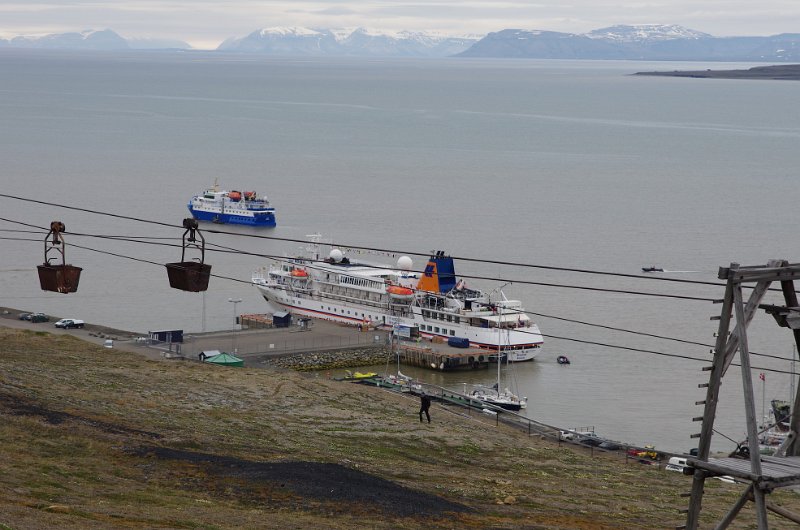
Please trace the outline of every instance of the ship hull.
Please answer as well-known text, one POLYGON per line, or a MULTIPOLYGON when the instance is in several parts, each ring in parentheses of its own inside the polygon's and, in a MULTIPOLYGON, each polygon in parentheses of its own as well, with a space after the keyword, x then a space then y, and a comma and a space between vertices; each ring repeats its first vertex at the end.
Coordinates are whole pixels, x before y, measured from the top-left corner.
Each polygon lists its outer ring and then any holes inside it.
POLYGON ((276 227, 276 219, 273 211, 259 211, 236 213, 224 213, 218 210, 204 209, 194 209, 190 203, 188 208, 193 217, 200 221, 208 221, 223 224, 232 224, 265 227, 276 227))
MULTIPOLYGON (((489 330, 467 326, 446 325, 440 322, 429 322, 417 310, 408 316, 398 316, 387 312, 385 308, 366 306, 359 304, 348 304, 336 303, 331 300, 317 300, 310 294, 293 292, 283 288, 257 284, 258 291, 272 307, 279 308, 297 315, 354 325, 369 323, 381 329, 389 330, 396 326, 418 327, 420 336, 429 339, 439 337, 446 341, 449 337, 456 336, 469 339, 470 346, 496 352, 498 348, 498 342, 502 340, 505 345, 509 339, 504 332, 501 338, 497 330, 489 330)), ((520 341, 512 341, 517 347, 510 349, 501 346, 502 353, 512 362, 532 361, 538 353, 542 340, 537 328, 536 333, 524 332, 510 332, 514 333, 528 333, 530 337, 524 337, 530 342, 520 347, 520 341)))

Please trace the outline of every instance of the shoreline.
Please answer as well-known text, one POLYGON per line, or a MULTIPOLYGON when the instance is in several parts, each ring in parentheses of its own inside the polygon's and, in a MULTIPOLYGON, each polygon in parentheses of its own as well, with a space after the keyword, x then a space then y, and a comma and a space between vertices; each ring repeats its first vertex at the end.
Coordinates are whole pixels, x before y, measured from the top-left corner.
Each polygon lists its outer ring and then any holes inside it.
MULTIPOLYGON (((484 413, 469 414, 434 401, 429 425, 418 418, 419 398, 279 369, 228 368, 192 363, 153 362, 134 354, 109 355, 109 351, 61 335, 50 336, 16 328, 3 331, 3 353, 0 365, 0 417, 7 450, 13 456, 3 474, 2 522, 13 527, 164 526, 238 528, 322 527, 341 530, 357 526, 388 529, 521 527, 572 528, 661 528, 678 525, 686 501, 679 496, 692 479, 654 465, 644 465, 621 454, 550 440, 515 429, 484 413)), ((704 516, 715 519, 724 516, 736 486, 710 481, 704 499, 704 516)), ((798 496, 778 491, 772 497, 787 509, 798 507, 798 496)))
POLYGON ((48 315, 50 321, 34 323, 19 319, 18 314, 29 312, 7 307, 0 307, 0 327, 4 327, 58 335, 70 335, 92 344, 103 345, 109 339, 113 341, 113 348, 138 354, 150 359, 162 359, 200 361, 198 356, 202 351, 217 350, 235 354, 245 360, 246 366, 253 368, 269 366, 294 370, 300 372, 360 367, 384 363, 389 352, 384 340, 385 331, 356 332, 353 328, 323 321, 317 322, 306 331, 299 331, 294 328, 277 328, 209 331, 202 333, 185 334, 183 343, 167 347, 149 344, 145 335, 138 333, 108 327, 87 322, 82 329, 56 329, 53 324, 59 317, 48 315))
POLYGON ((637 72, 632 75, 649 76, 680 77, 726 79, 750 79, 773 80, 800 80, 800 65, 774 65, 772 66, 759 66, 744 70, 713 70, 681 71, 677 70, 671 71, 663 71, 637 72))

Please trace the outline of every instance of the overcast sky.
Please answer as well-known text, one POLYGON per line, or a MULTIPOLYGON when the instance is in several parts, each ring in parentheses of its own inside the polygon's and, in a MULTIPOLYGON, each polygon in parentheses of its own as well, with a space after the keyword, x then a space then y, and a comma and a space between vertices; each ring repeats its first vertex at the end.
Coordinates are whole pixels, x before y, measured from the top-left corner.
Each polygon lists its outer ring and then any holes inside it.
POLYGON ((676 24, 717 36, 767 35, 800 32, 800 0, 639 0, 621 1, 599 0, 345 0, 341 1, 269 0, 0 0, 0 37, 68 32, 89 29, 111 29, 125 37, 148 37, 180 39, 198 48, 213 49, 227 37, 241 37, 257 29, 276 26, 295 26, 337 28, 363 27, 376 29, 433 31, 449 34, 483 34, 509 28, 536 29, 580 33, 617 24, 676 24))

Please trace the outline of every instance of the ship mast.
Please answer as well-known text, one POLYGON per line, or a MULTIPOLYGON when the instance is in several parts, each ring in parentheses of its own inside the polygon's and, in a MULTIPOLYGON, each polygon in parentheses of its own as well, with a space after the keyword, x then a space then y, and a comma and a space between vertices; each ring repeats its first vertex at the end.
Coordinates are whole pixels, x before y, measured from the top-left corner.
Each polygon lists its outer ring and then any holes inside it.
POLYGON ((500 397, 500 388, 501 366, 501 355, 502 333, 502 328, 501 328, 503 317, 503 307, 504 306, 500 305, 499 317, 497 329, 498 331, 497 363, 497 386, 496 390, 498 398, 500 397))

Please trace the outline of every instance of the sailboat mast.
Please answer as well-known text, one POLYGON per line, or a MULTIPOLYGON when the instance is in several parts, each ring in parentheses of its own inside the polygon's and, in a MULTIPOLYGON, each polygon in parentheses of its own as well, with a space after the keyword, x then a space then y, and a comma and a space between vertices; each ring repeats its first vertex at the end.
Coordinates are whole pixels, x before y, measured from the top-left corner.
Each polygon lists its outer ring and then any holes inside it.
POLYGON ((503 328, 501 327, 503 324, 503 307, 501 304, 500 309, 500 317, 497 322, 497 396, 500 397, 500 366, 501 360, 500 351, 500 347, 503 343, 503 328))
POLYGON ((793 350, 791 363, 790 384, 790 392, 789 403, 794 403, 795 397, 795 358, 797 354, 796 349, 796 345, 793 345, 793 350))

